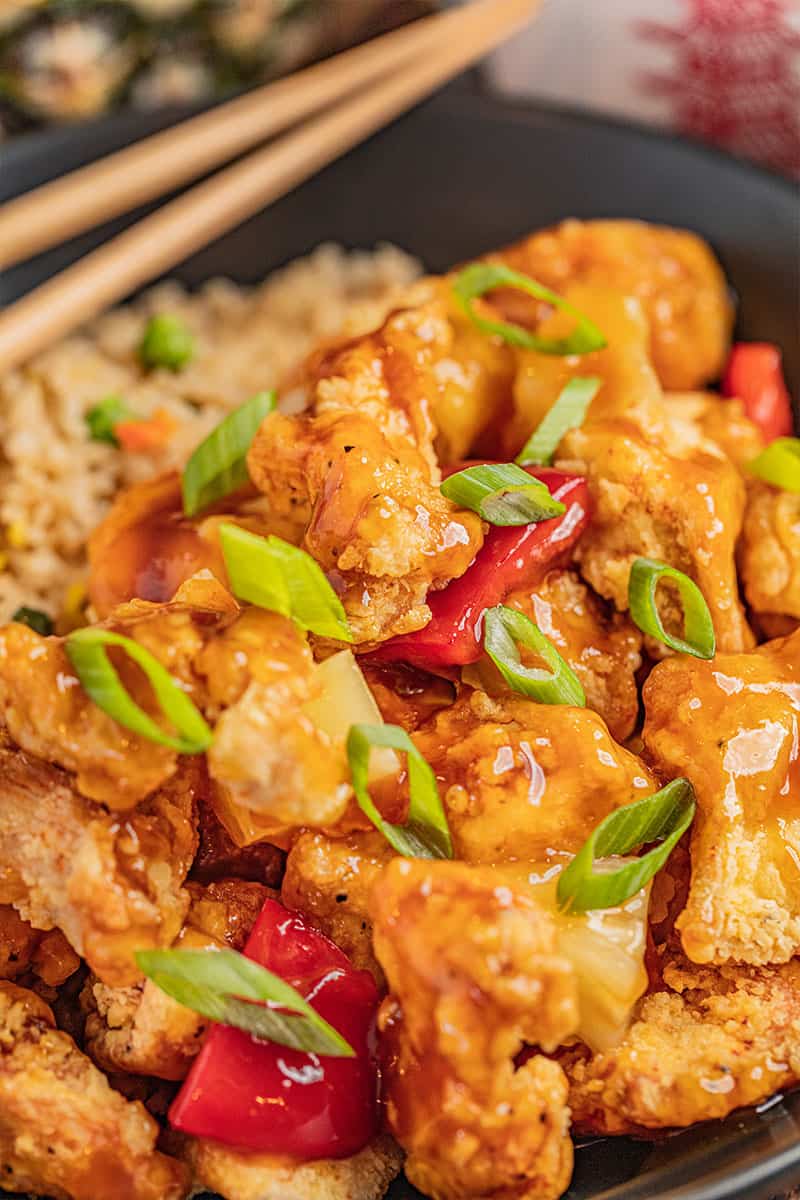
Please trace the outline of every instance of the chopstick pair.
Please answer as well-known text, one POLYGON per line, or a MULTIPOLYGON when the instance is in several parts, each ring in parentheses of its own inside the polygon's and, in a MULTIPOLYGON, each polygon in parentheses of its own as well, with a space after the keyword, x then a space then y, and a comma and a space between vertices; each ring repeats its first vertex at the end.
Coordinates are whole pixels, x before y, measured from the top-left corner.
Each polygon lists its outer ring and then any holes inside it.
POLYGON ((0 371, 12 368, 285 194, 493 49, 531 19, 541 0, 473 0, 467 6, 424 19, 189 120, 12 201, 0 210, 0 266, 30 255, 196 177, 276 133, 295 128, 179 196, 0 313, 0 371))

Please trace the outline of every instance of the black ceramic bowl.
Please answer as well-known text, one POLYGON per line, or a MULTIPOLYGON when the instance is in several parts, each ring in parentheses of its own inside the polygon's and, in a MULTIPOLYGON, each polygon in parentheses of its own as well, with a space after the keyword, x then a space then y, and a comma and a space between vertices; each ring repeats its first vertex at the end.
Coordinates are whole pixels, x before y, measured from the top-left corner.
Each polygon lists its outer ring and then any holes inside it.
MULTIPOLYGON (((183 264, 173 273, 190 285, 219 274, 247 284, 326 239, 358 247, 391 240, 419 256, 436 271, 564 217, 634 217, 691 228, 707 238, 718 253, 738 298, 738 336, 780 343, 794 397, 800 388, 799 299, 800 191, 782 179, 699 146, 610 121, 499 101, 462 82, 383 132, 283 200, 183 264)), ((569 1200, 718 1200, 770 1197, 800 1182, 800 1093, 651 1144, 625 1138, 592 1140, 578 1147, 569 1200)), ((0 201, 167 124, 169 118, 125 115, 80 128, 31 136, 0 152, 0 201)), ((0 303, 8 303, 122 226, 121 221, 5 272, 0 279, 0 303)), ((418 1194, 401 1180, 390 1191, 391 1200, 410 1200, 418 1194)))

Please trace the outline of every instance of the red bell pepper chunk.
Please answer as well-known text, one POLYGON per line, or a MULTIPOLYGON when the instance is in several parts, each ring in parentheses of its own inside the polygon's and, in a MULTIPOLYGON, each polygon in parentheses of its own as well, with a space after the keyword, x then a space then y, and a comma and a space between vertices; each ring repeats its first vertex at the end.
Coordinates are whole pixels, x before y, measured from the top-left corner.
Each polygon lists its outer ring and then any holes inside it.
POLYGON ((566 505, 566 512, 560 516, 535 524, 513 527, 492 527, 487 534, 483 546, 466 572, 443 589, 429 593, 427 599, 432 615, 428 624, 418 631, 390 639, 367 658, 374 661, 402 661, 431 670, 475 662, 481 655, 482 616, 486 609, 501 603, 511 591, 521 587, 534 587, 542 580, 549 569, 566 561, 589 520, 590 504, 586 479, 553 469, 536 467, 525 470, 546 484, 552 495, 566 505))
POLYGON ((737 397, 742 400, 746 416, 759 426, 768 442, 782 436, 789 436, 794 432, 791 400, 783 377, 780 351, 776 346, 766 343, 738 343, 733 346, 723 378, 722 390, 725 397, 737 397))
POLYGON ((342 1034, 356 1053, 355 1058, 323 1057, 260 1040, 237 1028, 213 1025, 169 1113, 171 1124, 182 1132, 246 1150, 286 1155, 304 1160, 350 1156, 360 1150, 376 1133, 378 1122, 378 1088, 375 1024, 379 995, 371 973, 354 969, 344 954, 333 943, 279 903, 268 899, 264 904, 243 952, 294 986, 330 1024, 342 1034))

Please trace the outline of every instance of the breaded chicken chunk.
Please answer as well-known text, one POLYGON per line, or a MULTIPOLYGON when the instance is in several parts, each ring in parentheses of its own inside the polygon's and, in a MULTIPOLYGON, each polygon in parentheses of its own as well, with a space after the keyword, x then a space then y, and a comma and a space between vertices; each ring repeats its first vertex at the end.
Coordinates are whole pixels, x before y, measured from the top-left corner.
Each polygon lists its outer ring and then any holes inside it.
POLYGON ((292 621, 277 614, 253 608, 244 611, 238 620, 205 646, 195 665, 207 688, 209 711, 221 713, 216 722, 214 741, 207 755, 210 774, 234 802, 257 815, 287 826, 333 825, 344 812, 350 792, 343 749, 336 747, 303 709, 319 692, 314 679, 314 660, 306 640, 292 621))
POLYGON ((473 863, 517 861, 544 863, 549 857, 576 853, 590 832, 610 811, 657 789, 649 770, 633 755, 614 742, 600 717, 589 709, 540 704, 511 694, 496 701, 479 691, 466 691, 458 702, 412 736, 437 775, 457 858, 473 863))
POLYGON ((800 1079, 800 964, 797 960, 775 967, 698 967, 680 958, 664 966, 665 989, 642 999, 638 1015, 620 1046, 591 1058, 585 1049, 568 1052, 561 1059, 570 1081, 569 1101, 576 1130, 585 1133, 616 1134, 685 1126, 705 1120, 722 1118, 737 1108, 758 1103, 800 1079))
POLYGON ((677 446, 668 447, 626 420, 591 421, 568 434, 561 444, 562 465, 587 476, 594 506, 592 519, 577 548, 576 557, 582 573, 595 590, 622 611, 628 608, 628 580, 633 559, 642 555, 663 562, 689 575, 702 590, 713 619, 719 650, 731 652, 745 650, 753 641, 739 600, 734 552, 744 513, 745 485, 733 462, 713 445, 681 454, 677 446))
MULTIPOLYGON (((304 705, 317 695, 313 657, 306 639, 291 619, 253 607, 242 611, 213 580, 185 583, 175 601, 164 605, 137 600, 115 609, 105 626, 134 640, 163 664, 215 727, 214 743, 207 756, 211 775, 233 801, 282 825, 333 824, 344 811, 349 794, 343 754, 304 712, 304 705)), ((13 623, 0 630, 0 711, 13 738, 27 751, 75 773, 80 793, 113 809, 129 809, 174 775, 180 755, 131 732, 103 712, 83 690, 68 658, 63 639, 44 638, 26 626, 13 623)), ((110 652, 127 691, 156 721, 164 718, 139 668, 125 654, 110 652)))
POLYGON ((141 1103, 131 1103, 111 1088, 102 1073, 78 1050, 70 1036, 56 1029, 52 1013, 39 996, 4 982, 0 986, 0 1176, 4 1190, 31 1192, 58 1200, 108 1200, 111 1196, 135 1200, 182 1200, 189 1188, 186 1167, 155 1149, 158 1127, 141 1103))
MULTIPOLYGON (((593 420, 622 416, 654 434, 659 434, 665 426, 662 388, 650 359, 650 329, 643 307, 636 298, 624 295, 608 285, 576 283, 565 288, 564 298, 593 321, 607 339, 605 348, 582 355, 551 355, 529 350, 518 350, 518 363, 513 389, 513 417, 503 424, 500 435, 503 454, 509 458, 516 456, 533 430, 537 428, 564 388, 574 377, 591 377, 599 380, 599 387, 590 404, 589 417, 593 420)), ((542 336, 558 338, 569 334, 575 319, 558 311, 542 323, 536 331, 542 336)), ((504 291, 492 294, 492 304, 497 295, 503 308, 521 293, 504 291)))
POLYGON ((318 561, 341 596, 357 643, 374 642, 422 627, 431 615, 424 601, 429 588, 441 587, 464 572, 483 542, 482 523, 476 514, 457 509, 441 495, 433 441, 432 402, 437 390, 432 363, 451 347, 452 331, 440 304, 407 309, 391 315, 379 331, 320 353, 309 361, 304 380, 310 407, 296 417, 274 412, 266 418, 247 455, 250 477, 279 515, 295 516, 298 541, 318 561))
POLYGON ((213 1190, 226 1200, 381 1200, 391 1182, 401 1171, 403 1154, 390 1136, 381 1134, 356 1154, 343 1159, 318 1160, 298 1163, 268 1155, 244 1153, 209 1141, 190 1139, 186 1143, 185 1156, 193 1171, 197 1184, 213 1190))
POLYGON ((124 822, 77 794, 68 775, 17 750, 0 744, 0 858, 5 874, 1 899, 10 902, 37 929, 61 928, 73 948, 106 983, 123 987, 140 977, 132 955, 137 949, 170 944, 181 928, 190 897, 182 886, 197 846, 194 811, 198 782, 196 769, 189 766, 139 806, 124 822))
POLYGON ((570 283, 601 284, 642 302, 651 330, 651 356, 664 388, 676 390, 697 388, 719 376, 726 358, 732 329, 733 309, 723 271, 706 243, 691 232, 637 221, 621 220, 571 221, 534 233, 512 247, 489 256, 527 274, 561 294, 570 283))
MULTIPOLYGON (((125 1072, 174 1080, 183 1079, 199 1049, 207 1023, 196 1013, 173 1000, 148 978, 126 988, 113 988, 92 976, 87 980, 80 1001, 86 1015, 85 1035, 86 1049, 98 1066, 109 1072, 125 1072)), ((198 948, 212 945, 229 947, 241 951, 264 900, 275 893, 258 884, 230 878, 204 887, 188 884, 192 902, 184 927, 173 945, 185 948, 198 948)))
MULTIPOLYGON (((764 437, 758 426, 745 416, 742 402, 735 398, 722 397, 713 392, 665 392, 662 401, 666 413, 672 440, 683 448, 715 448, 725 454, 742 470, 764 447, 764 437)), ((745 471, 745 477, 749 482, 753 477, 745 471)))
POLYGON ((588 706, 602 717, 615 741, 623 741, 631 735, 638 719, 639 699, 635 675, 641 664, 641 634, 625 615, 611 611, 586 585, 574 570, 553 570, 534 591, 528 589, 511 592, 504 602, 507 606, 518 609, 530 617, 574 670, 584 688, 588 706))
POLYGON ((389 1127, 407 1153, 406 1173, 411 1182, 434 1200, 555 1200, 568 1185, 572 1164, 565 1077, 558 1064, 538 1053, 517 1067, 515 1059, 528 1043, 552 1050, 576 1029, 578 1010, 575 979, 568 961, 557 954, 554 924, 527 894, 498 884, 491 870, 453 862, 395 859, 386 869, 372 895, 375 949, 391 990, 380 1011, 386 1109, 389 1127))
POLYGON ((782 490, 755 479, 749 486, 743 527, 738 549, 738 562, 747 601, 759 618, 787 617, 800 621, 800 493, 782 490))
POLYGON ((691 839, 692 874, 687 904, 677 921, 686 955, 696 963, 779 963, 788 961, 800 948, 800 809, 797 798, 800 782, 800 631, 788 638, 766 644, 751 654, 719 655, 709 662, 683 656, 658 664, 643 689, 646 717, 643 733, 646 754, 664 778, 686 776, 694 786, 698 806, 691 839))
POLYGON ((375 957, 372 945, 372 925, 369 908, 370 893, 383 868, 394 856, 394 851, 381 833, 354 832, 340 838, 332 838, 322 833, 309 831, 300 834, 294 842, 287 858, 280 900, 288 907, 299 911, 342 949, 356 968, 370 970, 379 986, 384 985, 383 973, 375 957))

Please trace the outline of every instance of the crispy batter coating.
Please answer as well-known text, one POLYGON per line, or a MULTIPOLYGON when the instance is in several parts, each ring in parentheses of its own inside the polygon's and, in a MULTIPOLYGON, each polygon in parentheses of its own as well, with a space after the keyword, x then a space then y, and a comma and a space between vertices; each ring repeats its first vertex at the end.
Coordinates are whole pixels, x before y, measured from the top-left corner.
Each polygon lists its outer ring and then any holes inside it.
POLYGON ((748 604, 760 616, 785 616, 800 620, 800 493, 781 490, 755 479, 749 487, 743 527, 738 549, 739 567, 748 604))
POLYGON ((14 980, 29 973, 35 974, 50 987, 60 986, 80 965, 80 960, 59 929, 55 929, 44 932, 33 928, 30 923, 22 919, 12 905, 4 904, 0 906, 0 980, 14 980))
MULTIPOLYGON (((742 402, 735 398, 723 398, 718 393, 704 392, 666 392, 663 397, 663 403, 668 419, 672 443, 687 447, 715 448, 725 454, 741 469, 764 448, 764 437, 759 427, 745 416, 742 402)), ((745 477, 750 481, 753 477, 745 472, 745 477)))
POLYGON ((188 1139, 185 1148, 185 1157, 193 1169, 197 1183, 218 1193, 226 1200, 381 1200, 388 1186, 401 1170, 403 1154, 392 1139, 385 1134, 377 1137, 358 1153, 344 1159, 298 1163, 268 1155, 242 1153, 228 1147, 202 1140, 188 1139))
POLYGON ((0 985, 0 1169, 3 1189, 47 1195, 55 1200, 120 1200, 182 1200, 188 1189, 188 1176, 182 1164, 155 1150, 158 1127, 140 1103, 130 1103, 111 1088, 103 1075, 76 1047, 70 1036, 55 1029, 53 1016, 47 1005, 32 993, 5 982, 0 985))
POLYGON ((758 1103, 800 1079, 800 964, 797 960, 775 967, 697 967, 680 958, 664 966, 665 989, 643 999, 636 1019, 622 1043, 614 1049, 590 1058, 585 1050, 567 1052, 562 1060, 570 1081, 569 1101, 577 1131, 615 1134, 691 1125, 699 1121, 721 1118, 737 1108, 758 1103))
POLYGON ((503 603, 523 612, 533 620, 571 666, 583 685, 588 706, 603 717, 614 740, 623 741, 633 732, 638 717, 639 699, 635 675, 641 664, 641 634, 625 615, 611 611, 572 570, 556 570, 549 573, 535 591, 523 590, 512 592, 503 603))
POLYGON ((685 775, 694 785, 698 806, 691 839, 692 873, 687 905, 677 921, 686 955, 697 963, 778 963, 787 961, 800 948, 800 826, 796 793, 800 783, 800 631, 788 638, 767 644, 750 654, 718 655, 711 663, 684 656, 658 664, 643 689, 646 714, 643 736, 646 753, 666 779, 685 775))
POLYGON ((568 221, 535 233, 514 246, 492 256, 529 275, 560 293, 570 283, 579 282, 612 287, 626 296, 634 296, 643 304, 651 329, 651 355, 663 387, 676 390, 697 388, 720 375, 726 357, 732 328, 733 312, 725 276, 706 242, 688 231, 628 220, 568 221))
POLYGON ((704 448, 681 455, 677 446, 668 447, 622 419, 590 422, 566 435, 561 450, 570 467, 587 475, 594 507, 592 520, 575 551, 582 573, 592 587, 622 611, 628 608, 628 579, 633 559, 643 556, 662 561, 686 573, 698 584, 711 610, 719 649, 733 653, 748 648, 753 640, 739 600, 734 552, 744 513, 745 487, 739 472, 723 453, 704 448))
POLYGON ((394 851, 380 833, 352 833, 340 838, 331 838, 322 833, 309 831, 301 834, 294 842, 287 858, 281 896, 282 902, 290 908, 300 911, 339 946, 357 968, 370 970, 380 987, 384 984, 383 973, 375 957, 372 945, 372 924, 369 908, 369 897, 375 882, 385 866, 394 856, 394 851))
POLYGON ((182 886, 197 845, 194 811, 197 774, 190 764, 123 822, 78 794, 66 774, 13 748, 0 746, 0 858, 7 875, 6 899, 37 929, 60 928, 74 948, 103 980, 112 985, 125 986, 140 977, 132 956, 135 950, 170 943, 180 929, 190 898, 182 886))
MULTIPOLYGON (((86 1015, 85 1036, 87 1052, 101 1069, 112 1072, 126 1072, 173 1080, 183 1079, 199 1049, 207 1023, 196 1013, 171 999, 148 978, 126 988, 111 987, 94 977, 89 977, 80 1001, 86 1015)), ((259 884, 232 879, 210 884, 206 889, 194 884, 188 885, 192 903, 184 926, 175 942, 176 946, 197 948, 209 945, 226 945, 241 951, 265 898, 274 893, 259 884)))
POLYGON ((458 863, 395 859, 386 869, 372 895, 375 947, 391 990, 380 1011, 387 1116, 391 1130, 408 1154, 406 1172, 412 1183, 433 1200, 555 1200, 567 1186, 572 1165, 565 1078, 559 1065, 537 1053, 515 1069, 515 1058, 528 1043, 552 1049, 573 1031, 577 1022, 576 984, 570 964, 556 953, 553 922, 526 893, 498 884, 491 871, 458 863))
POLYGON ((430 615, 424 599, 429 588, 440 587, 464 572, 482 543, 482 524, 477 515, 457 509, 438 492, 439 475, 433 448, 432 399, 437 390, 432 363, 451 347, 452 334, 446 317, 438 305, 424 305, 392 314, 379 331, 320 353, 308 363, 305 382, 310 398, 309 410, 295 417, 273 412, 263 423, 247 457, 251 477, 278 515, 294 515, 303 546, 321 565, 341 595, 357 642, 372 642, 424 626, 430 615))
POLYGON ((510 695, 495 702, 479 691, 465 693, 458 702, 412 736, 438 777, 457 857, 472 863, 515 861, 542 863, 555 854, 575 853, 597 823, 612 810, 657 789, 649 770, 634 756, 613 741, 601 719, 589 709, 547 705, 510 695))

